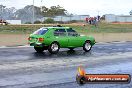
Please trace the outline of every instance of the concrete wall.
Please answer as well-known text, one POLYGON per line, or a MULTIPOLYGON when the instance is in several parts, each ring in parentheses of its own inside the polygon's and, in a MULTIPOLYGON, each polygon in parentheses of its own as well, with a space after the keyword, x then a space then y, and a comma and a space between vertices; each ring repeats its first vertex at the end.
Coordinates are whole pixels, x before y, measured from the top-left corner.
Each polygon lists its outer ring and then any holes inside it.
POLYGON ((105 16, 105 20, 108 22, 132 22, 132 16, 130 15, 116 15, 110 14, 106 14, 105 16))
MULTIPOLYGON (((61 21, 66 22, 74 20, 78 21, 82 20, 80 21, 85 21, 85 18, 90 16, 88 15, 75 15, 71 16, 61 16, 51 17, 53 19, 56 21, 61 21)), ((48 18, 50 17, 48 17, 44 17, 41 21, 43 21, 47 19, 48 18)))
POLYGON ((6 20, 8 23, 13 24, 21 24, 21 20, 6 20))
POLYGON ((114 22, 116 20, 116 16, 112 14, 106 14, 105 16, 105 20, 108 22, 114 22))

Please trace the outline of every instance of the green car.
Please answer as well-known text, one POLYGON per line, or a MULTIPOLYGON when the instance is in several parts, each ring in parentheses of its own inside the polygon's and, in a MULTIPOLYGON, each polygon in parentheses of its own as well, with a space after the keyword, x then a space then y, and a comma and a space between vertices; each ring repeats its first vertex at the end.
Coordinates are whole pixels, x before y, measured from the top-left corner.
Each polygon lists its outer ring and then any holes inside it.
POLYGON ((83 36, 79 35, 76 31, 69 27, 60 27, 56 26, 58 27, 43 27, 39 29, 32 34, 31 33, 28 39, 30 46, 34 46, 34 49, 38 52, 43 52, 44 50, 48 50, 51 54, 55 54, 58 53, 59 49, 62 48, 70 48, 68 49, 73 50, 75 48, 79 47, 83 47, 83 50, 87 52, 91 50, 92 46, 95 44, 95 40, 94 37, 90 36, 83 36))

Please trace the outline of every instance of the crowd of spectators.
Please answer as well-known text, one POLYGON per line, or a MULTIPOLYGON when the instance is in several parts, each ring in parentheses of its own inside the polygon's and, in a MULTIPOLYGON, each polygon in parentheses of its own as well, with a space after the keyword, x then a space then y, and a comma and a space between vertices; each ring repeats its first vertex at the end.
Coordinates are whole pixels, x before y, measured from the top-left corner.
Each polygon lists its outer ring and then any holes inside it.
POLYGON ((86 18, 86 23, 88 23, 88 24, 97 26, 99 21, 100 21, 100 16, 96 16, 98 17, 92 17, 86 18))

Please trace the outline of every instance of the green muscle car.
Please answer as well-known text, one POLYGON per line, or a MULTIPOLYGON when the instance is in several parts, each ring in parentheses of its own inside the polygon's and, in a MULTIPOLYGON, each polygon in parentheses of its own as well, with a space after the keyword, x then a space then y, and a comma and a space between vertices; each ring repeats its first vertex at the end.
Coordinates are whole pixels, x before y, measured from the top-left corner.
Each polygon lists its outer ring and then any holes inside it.
POLYGON ((58 53, 59 49, 62 48, 70 48, 68 49, 73 50, 75 48, 79 47, 83 47, 83 50, 86 52, 90 51, 92 47, 95 43, 95 41, 94 37, 90 36, 83 36, 79 35, 76 31, 69 27, 61 27, 55 26, 57 27, 43 27, 39 29, 32 34, 31 33, 28 39, 30 46, 34 46, 34 49, 38 52, 43 52, 44 50, 48 50, 51 54, 55 54, 58 53))

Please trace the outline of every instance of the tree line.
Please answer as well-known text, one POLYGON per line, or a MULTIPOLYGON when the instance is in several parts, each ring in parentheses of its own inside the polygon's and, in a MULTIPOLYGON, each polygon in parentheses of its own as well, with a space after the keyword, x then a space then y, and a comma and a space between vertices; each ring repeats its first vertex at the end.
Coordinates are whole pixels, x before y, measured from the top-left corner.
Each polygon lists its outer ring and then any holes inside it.
MULTIPOLYGON (((28 22, 32 22, 33 20, 33 5, 28 5, 21 9, 16 9, 15 7, 7 8, 6 6, 2 5, 0 5, 0 19, 9 20, 22 20, 22 23, 28 22)), ((62 7, 58 5, 56 6, 52 6, 49 8, 48 8, 45 6, 37 7, 39 6, 34 6, 34 20, 38 20, 44 17, 48 17, 61 16, 68 15, 68 14, 67 10, 62 7)))

